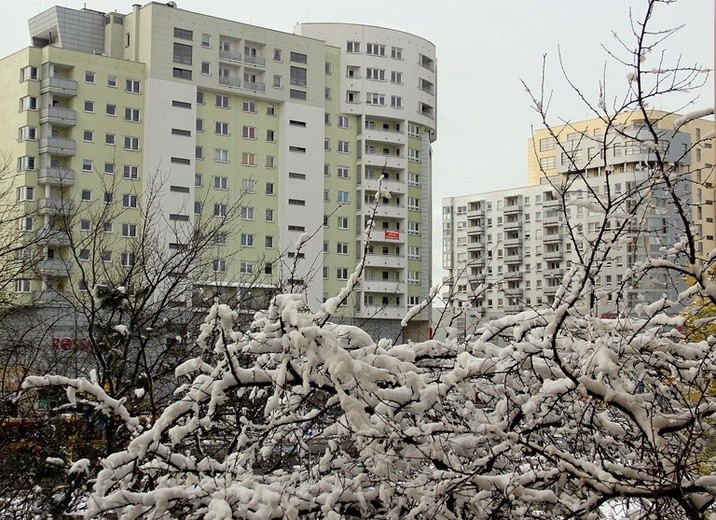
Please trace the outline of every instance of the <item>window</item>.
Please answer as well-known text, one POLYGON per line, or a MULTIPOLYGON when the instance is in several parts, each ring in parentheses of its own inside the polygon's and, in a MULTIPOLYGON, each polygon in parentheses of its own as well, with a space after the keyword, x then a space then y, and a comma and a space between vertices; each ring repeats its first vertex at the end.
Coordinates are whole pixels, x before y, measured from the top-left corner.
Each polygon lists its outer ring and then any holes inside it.
POLYGON ((175 63, 187 65, 192 65, 192 46, 174 42, 173 47, 173 62, 175 63))
POLYGON ((190 137, 191 135, 191 131, 187 130, 184 129, 172 128, 171 133, 173 135, 177 135, 181 136, 190 137))
POLYGON ((408 284, 415 285, 419 285, 420 283, 420 272, 418 271, 408 271, 407 282, 408 284))
POLYGON ((16 279, 15 282, 15 293, 31 293, 31 280, 27 279, 16 279))
POLYGON ((265 247, 268 248, 272 248, 273 246, 273 236, 265 236, 265 247))
POLYGON ((123 176, 125 179, 129 179, 134 180, 138 179, 138 166, 134 165, 124 165, 123 168, 123 176))
POLYGON ((82 189, 81 192, 81 200, 84 201, 91 201, 92 197, 92 193, 90 189, 82 189))
POLYGON ((116 88, 117 86, 117 76, 111 75, 110 74, 107 78, 107 86, 112 88, 116 88))
POLYGON ((226 260, 224 259, 218 259, 213 261, 213 268, 214 272, 225 272, 226 270, 226 260))
POLYGON ((22 141, 32 140, 36 140, 37 136, 37 128, 33 126, 24 126, 19 129, 19 140, 22 141))
POLYGON ((348 204, 349 202, 349 192, 347 191, 338 191, 337 194, 337 202, 340 204, 348 204))
POLYGON ((419 150, 414 148, 408 148, 408 159, 411 161, 415 162, 419 162, 420 159, 419 150))
POLYGON ((140 109, 137 108, 125 107, 125 116, 124 116, 126 121, 137 122, 141 121, 140 120, 140 109))
POLYGON ((420 186, 420 175, 416 173, 409 172, 408 177, 408 185, 418 187, 420 186))
POLYGON ((95 72, 90 71, 86 71, 85 74, 85 82, 90 83, 95 83, 95 72))
POLYGON ((246 233, 241 233, 240 236, 240 245, 243 247, 254 247, 254 239, 255 235, 246 233))
POLYGON ((344 153, 348 153, 350 152, 349 147, 349 142, 347 141, 343 141, 339 140, 338 143, 338 152, 344 153))
POLYGON ((372 68, 368 67, 370 68, 366 68, 366 75, 367 79, 377 80, 384 81, 385 79, 385 70, 383 69, 372 68))
POLYGON ((336 271, 336 276, 338 280, 347 280, 348 278, 348 269, 344 267, 338 267, 336 271))
POLYGON ((273 76, 273 87, 279 89, 283 88, 282 87, 282 76, 277 74, 273 76))
POLYGON ((242 152, 242 165, 247 166, 255 166, 256 164, 256 154, 248 152, 242 152))
POLYGON ((289 150, 290 152, 301 153, 306 153, 306 149, 305 147, 293 146, 289 146, 289 150))
POLYGON ((137 235, 137 224, 123 223, 121 233, 123 237, 136 237, 137 235))
POLYGON ((546 151, 554 150, 555 148, 556 142, 554 137, 550 136, 550 137, 540 139, 539 145, 539 149, 541 152, 546 151))
POLYGON ((229 135, 229 124, 225 122, 215 122, 215 133, 221 135, 229 135))
MULTIPOLYGON (((253 179, 247 178, 243 178, 242 180, 241 189, 242 193, 255 193, 255 189, 256 181, 253 179)), ((268 188, 268 184, 267 182, 267 186, 268 188)), ((267 188, 267 192, 268 194, 268 190, 267 188)))
POLYGON ((273 209, 266 209, 265 212, 265 220, 268 222, 273 222, 274 218, 274 214, 273 209))
POLYGON ((305 100, 307 99, 307 95, 305 91, 301 91, 293 89, 291 89, 289 93, 290 98, 292 99, 301 100, 305 100))
POLYGON ((240 210, 240 218, 243 220, 254 220, 254 209, 255 208, 251 207, 242 206, 240 210))
POLYGON ((215 151, 214 156, 214 160, 217 162, 224 163, 228 163, 229 161, 229 151, 226 149, 220 149, 216 148, 215 151))
POLYGON ((82 170, 86 172, 90 172, 93 171, 93 161, 88 159, 83 159, 82 164, 82 170))
POLYGON ((20 99, 20 111, 37 110, 37 98, 33 96, 26 96, 20 99))
POLYGON ((303 173, 289 172, 289 178, 294 179, 306 180, 306 175, 303 173))
POLYGON ((125 136, 124 139, 124 148, 128 150, 138 151, 139 149, 139 138, 137 137, 125 136))
POLYGON ((214 187, 215 189, 226 190, 228 189, 228 177, 222 176, 215 176, 214 179, 214 187))
POLYGON ((193 79, 192 78, 192 72, 191 70, 174 67, 172 70, 172 74, 174 78, 189 80, 193 79))
POLYGON ((418 235, 420 232, 420 224, 419 222, 415 222, 409 221, 408 224, 408 234, 414 235, 418 235))
POLYGON ((345 179, 349 178, 349 171, 348 167, 342 166, 338 166, 337 169, 337 177, 345 179))
POLYGON ((252 274, 254 271, 254 262, 242 261, 240 263, 240 273, 243 274, 252 274))
POLYGON ((402 48, 396 47, 391 47, 391 58, 399 60, 402 60, 402 48))
POLYGON ((172 107, 191 109, 193 105, 189 102, 182 101, 178 100, 172 100, 172 107))
POLYGON ((176 27, 174 29, 174 37, 180 39, 189 40, 193 40, 193 31, 176 27))
POLYGON ((202 61, 201 64, 201 74, 206 75, 210 75, 211 73, 211 63, 206 61, 202 61))
POLYGON ((28 66, 21 69, 21 81, 36 80, 38 79, 38 71, 37 67, 32 66, 28 66))
POLYGON ((540 167, 544 170, 550 169, 554 169, 555 167, 555 159, 557 159, 554 156, 550 157, 541 158, 539 162, 540 162, 540 167))
POLYGON ((130 252, 123 252, 121 255, 121 265, 124 267, 130 267, 134 265, 135 263, 135 254, 130 252))
POLYGON ((112 162, 105 162, 104 165, 104 173, 107 174, 114 174, 115 172, 115 164, 112 162))
POLYGON ((420 247, 418 246, 409 246, 408 251, 408 259, 419 260, 420 258, 420 247))
POLYGON ((34 221, 32 217, 22 217, 19 221, 19 230, 22 231, 30 231, 33 229, 34 221))
POLYGON ((130 93, 134 93, 139 94, 140 92, 140 81, 138 80, 131 79, 127 79, 125 85, 125 90, 130 93))
POLYGON ((274 193, 274 183, 271 182, 267 182, 265 186, 265 193, 268 195, 273 195, 274 193))
POLYGON ((229 97, 224 95, 216 95, 215 98, 215 106, 222 108, 229 108, 229 97))
POLYGON ((407 202, 407 206, 408 210, 419 211, 420 201, 418 198, 412 197, 408 197, 407 202))
POLYGON ((282 54, 282 49, 275 48, 273 52, 273 60, 277 62, 281 62, 283 61, 282 54))
POLYGON ((349 229, 349 218, 347 217, 346 217, 341 216, 337 217, 337 228, 342 230, 346 230, 349 229))
POLYGON ((391 82, 395 84, 402 84, 402 73, 400 72, 395 71, 391 71, 391 82))
POLYGON ((116 116, 116 105, 114 104, 106 104, 106 109, 105 111, 106 115, 111 116, 116 116))
POLYGON ((329 138, 325 138, 324 141, 324 150, 326 151, 330 151, 330 140, 329 138))
POLYGON ((31 187, 24 186, 17 189, 17 201, 32 201, 34 193, 34 189, 35 188, 31 187))
POLYGON ((244 101, 242 105, 242 109, 244 112, 255 113, 256 111, 256 103, 253 101, 244 101))
POLYGON ((215 203, 213 209, 213 213, 215 217, 226 217, 227 213, 227 205, 223 203, 215 203))
POLYGON ((351 53, 360 53, 360 42, 354 41, 347 41, 346 50, 346 52, 351 53))
POLYGON ((202 209, 203 205, 201 201, 194 201, 194 213, 195 215, 199 215, 202 213, 202 209))
POLYGON ((256 137, 256 128, 251 126, 246 126, 245 124, 242 129, 242 137, 248 139, 255 139, 256 137))
POLYGON ((324 189, 324 194, 323 199, 325 203, 330 202, 330 190, 326 189, 324 189))
POLYGON ((337 245, 337 254, 344 255, 348 255, 349 253, 349 248, 348 243, 342 242, 338 242, 337 245))
POLYGON ((305 200, 301 199, 297 199, 289 198, 288 200, 288 204, 290 205, 305 206, 306 204, 305 200))
POLYGON ((86 142, 93 142, 94 140, 94 131, 90 130, 84 130, 83 135, 83 140, 86 142))
POLYGON ((420 137, 420 127, 417 125, 410 123, 409 122, 408 129, 408 135, 411 137, 420 137))
POLYGON ((290 61, 295 63, 299 63, 306 64, 307 62, 307 55, 305 54, 300 53, 296 52, 291 52, 290 55, 290 61))
POLYGON ((123 196, 122 203, 124 208, 137 208, 137 202, 138 198, 136 194, 124 194, 123 196))
POLYGON ((275 168, 274 164, 274 160, 275 160, 274 156, 267 155, 266 158, 266 168, 270 169, 274 169, 275 168))
POLYGON ((80 230, 83 232, 89 232, 91 229, 91 221, 88 219, 82 219, 80 222, 80 230))
POLYGON ((381 56, 385 56, 385 45, 373 43, 367 43, 366 50, 367 54, 372 55, 381 56))
POLYGON ((113 231, 113 223, 111 222, 106 222, 103 227, 103 231, 106 233, 112 233, 113 231))
POLYGON ((18 170, 22 171, 29 170, 34 170, 36 165, 36 158, 32 156, 23 156, 18 158, 18 170))
POLYGON ((290 66, 290 84, 292 85, 301 86, 305 87, 307 83, 307 69, 302 67, 290 66))
POLYGON ((266 114, 269 116, 275 116, 275 106, 271 104, 266 106, 266 114))
POLYGON ((391 96, 391 107, 396 108, 402 108, 402 97, 400 96, 391 96))
POLYGON ((376 105, 384 105, 385 103, 385 98, 384 94, 376 93, 367 93, 367 97, 366 100, 367 104, 376 105))

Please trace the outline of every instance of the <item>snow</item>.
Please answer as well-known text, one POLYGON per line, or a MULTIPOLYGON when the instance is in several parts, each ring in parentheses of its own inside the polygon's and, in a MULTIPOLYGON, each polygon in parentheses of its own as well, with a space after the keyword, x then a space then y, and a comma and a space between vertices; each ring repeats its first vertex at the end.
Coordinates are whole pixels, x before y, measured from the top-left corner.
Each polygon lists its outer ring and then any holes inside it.
POLYGON ((678 118, 674 122, 673 126, 674 130, 678 130, 684 125, 688 123, 697 119, 703 118, 708 116, 714 114, 714 107, 706 108, 689 112, 678 118))

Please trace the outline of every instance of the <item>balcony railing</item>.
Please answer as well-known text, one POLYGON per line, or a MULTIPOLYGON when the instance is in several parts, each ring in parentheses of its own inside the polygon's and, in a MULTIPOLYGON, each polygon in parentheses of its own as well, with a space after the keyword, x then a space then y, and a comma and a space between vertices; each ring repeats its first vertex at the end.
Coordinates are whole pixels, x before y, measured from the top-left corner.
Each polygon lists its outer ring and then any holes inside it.
POLYGON ((39 144, 40 153, 48 153, 52 155, 65 156, 73 156, 76 152, 76 145, 74 140, 60 137, 42 137, 39 144))
POLYGON ((393 319, 400 319, 404 317, 407 310, 403 307, 391 305, 380 306, 372 305, 365 305, 363 311, 363 316, 372 318, 393 319))
POLYGON ((57 215, 68 215, 72 213, 74 208, 73 200, 69 199, 64 199, 49 197, 51 198, 42 198, 38 200, 38 213, 42 215, 46 214, 57 215))
POLYGON ((375 281, 363 281, 363 289, 365 292, 376 293, 388 293, 392 294, 394 293, 401 294, 405 292, 405 284, 397 281, 388 281, 379 280, 375 281))
POLYGON ((228 77, 220 76, 219 79, 219 84, 231 87, 238 88, 241 86, 241 82, 240 78, 236 77, 228 77))
POLYGON ((244 63, 245 63, 257 66, 264 67, 266 66, 266 58, 261 56, 252 56, 246 55, 244 58, 244 63))
POLYGON ((543 254, 543 259, 547 261, 558 260, 562 259, 564 255, 563 251, 559 250, 561 251, 545 251, 543 254))
POLYGON ((380 267, 403 268, 406 266, 406 257, 395 255, 368 254, 365 258, 365 265, 368 267, 380 267))
POLYGON ((77 81, 65 78, 52 77, 48 78, 43 78, 41 84, 41 90, 43 93, 50 92, 54 96, 62 98, 72 97, 77 95, 77 81))
POLYGON ((47 107, 41 109, 40 113, 41 123, 50 123, 59 126, 75 126, 77 120, 76 111, 72 109, 61 107, 47 107))
POLYGON ((506 230, 518 230, 522 228, 522 222, 518 220, 514 220, 516 221, 508 221, 503 223, 503 229, 506 230))
POLYGON ((266 87, 265 83, 261 82, 253 82, 245 81, 243 87, 245 90, 249 90, 257 92, 265 92, 266 88, 266 87))
POLYGON ((233 51, 225 50, 220 50, 219 55, 220 59, 235 62, 241 62, 241 53, 233 51))
POLYGON ((52 259, 46 259, 39 262, 36 267, 37 271, 40 275, 54 277, 64 277, 69 276, 70 268, 70 263, 64 260, 52 259))
POLYGON ((75 182, 75 170, 73 169, 50 167, 42 167, 38 173, 38 184, 42 185, 65 186, 72 186, 75 182))

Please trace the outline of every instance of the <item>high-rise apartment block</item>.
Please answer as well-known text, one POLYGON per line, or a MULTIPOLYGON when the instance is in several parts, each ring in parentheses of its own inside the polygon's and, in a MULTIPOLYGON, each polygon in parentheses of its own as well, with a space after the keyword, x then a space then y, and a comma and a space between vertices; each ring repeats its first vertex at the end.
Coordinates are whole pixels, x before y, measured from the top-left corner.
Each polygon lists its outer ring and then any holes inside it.
MULTIPOLYGON (((34 246, 32 254, 42 256, 37 269, 14 283, 17 303, 54 306, 79 289, 74 275, 78 264, 100 258, 104 268, 130 266, 135 260, 123 245, 140 235, 148 218, 153 221, 158 248, 182 248, 209 218, 225 218, 228 210, 240 211, 239 225, 213 248, 212 273, 191 283, 231 304, 242 292, 288 284, 304 287, 309 305, 317 311, 324 299, 338 293, 364 255, 366 265, 361 284, 338 314, 345 319, 367 320, 389 335, 409 307, 425 297, 430 286, 431 144, 436 138, 436 62, 434 45, 419 36, 380 27, 334 23, 300 23, 291 34, 183 10, 173 4, 152 2, 124 14, 53 7, 29 20, 32 45, 1 60, 0 135, 4 136, 22 214, 17 215, 22 234, 69 227, 34 246), (96 233, 94 215, 109 204, 118 209, 115 221, 103 223, 102 251, 76 247, 84 233, 96 233), (375 225, 369 241, 364 232, 368 221, 375 225)), ((416 338, 426 329, 427 314, 405 333, 416 338)))
MULTIPOLYGON (((598 236, 603 238, 601 271, 591 287, 598 295, 597 310, 602 316, 629 312, 637 302, 657 300, 665 294, 672 297, 683 287, 684 279, 645 277, 637 284, 622 284, 626 269, 673 246, 684 230, 678 214, 674 212, 667 186, 651 175, 650 168, 657 158, 643 118, 621 116, 619 126, 605 136, 604 123, 597 119, 538 131, 529 142, 529 186, 443 199, 443 266, 448 272, 451 291, 445 291, 453 307, 469 306, 467 324, 481 317, 495 317, 552 303, 565 275, 573 264, 582 262, 598 236), (609 201, 613 218, 605 219, 599 201, 609 201), (618 229, 619 240, 610 240, 618 229)), ((714 222, 713 121, 699 119, 679 125, 679 116, 655 111, 651 116, 657 129, 659 150, 663 160, 681 174, 674 177, 674 189, 692 223, 699 252, 708 251, 713 247, 715 230, 714 222)))

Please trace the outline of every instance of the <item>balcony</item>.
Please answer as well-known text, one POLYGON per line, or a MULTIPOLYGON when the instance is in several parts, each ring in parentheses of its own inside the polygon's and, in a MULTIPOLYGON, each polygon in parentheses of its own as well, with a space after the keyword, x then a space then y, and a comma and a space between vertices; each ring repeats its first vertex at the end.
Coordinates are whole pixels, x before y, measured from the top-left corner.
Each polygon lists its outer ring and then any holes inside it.
POLYGON ((373 128, 371 129, 364 129, 361 134, 364 141, 371 141, 376 143, 399 144, 403 145, 406 141, 406 135, 400 132, 378 129, 373 128))
POLYGON ((545 251, 543 254, 543 259, 546 261, 555 261, 560 260, 562 259, 564 255, 563 251, 559 250, 555 251, 545 251))
POLYGON ((560 224, 562 222, 562 218, 561 214, 556 214, 558 215, 544 216, 543 219, 543 226, 547 226, 560 224))
POLYGON ((46 229, 40 229, 36 234, 37 243, 44 246, 55 247, 68 247, 72 244, 66 231, 62 230, 46 229))
POLYGON ((522 238, 517 237, 519 238, 514 238, 504 239, 503 242, 503 247, 511 247, 518 246, 522 245, 523 242, 522 238))
POLYGON ((505 231, 512 230, 521 230, 522 228, 522 222, 519 220, 516 220, 512 221, 508 221, 503 223, 503 228, 505 231))
POLYGON ((379 204, 375 210, 375 217, 383 217, 403 219, 407 217, 407 210, 404 208, 399 206, 393 205, 379 204))
POLYGON ((44 259, 37 263, 36 269, 39 275, 51 277, 65 277, 69 276, 71 267, 69 262, 64 260, 50 259, 44 259))
POLYGON ((222 85, 234 88, 240 88, 241 84, 240 78, 236 77, 228 77, 220 76, 218 80, 219 84, 222 85))
POLYGON ((381 306, 369 305, 365 305, 363 309, 363 316, 366 317, 381 319, 402 319, 406 313, 406 309, 403 307, 391 305, 381 306))
POLYGON ((480 253, 485 251, 485 243, 481 242, 471 242, 467 244, 467 250, 471 252, 476 252, 480 253))
POLYGON ((508 281, 513 281, 522 279, 523 275, 523 271, 509 271, 504 274, 504 279, 508 281))
POLYGON ((368 179, 364 181, 363 185, 365 193, 373 194, 378 192, 379 184, 391 193, 402 194, 406 193, 407 189, 405 183, 397 181, 383 179, 382 182, 377 179, 368 179))
POLYGON ((41 93, 49 93, 58 98, 69 98, 77 95, 77 81, 74 80, 56 77, 51 77, 42 79, 41 86, 41 93))
POLYGON ((507 305, 504 307, 504 311, 507 315, 508 314, 516 313, 524 311, 524 305, 522 304, 514 304, 512 305, 507 305))
POLYGON ((363 291, 369 293, 378 293, 401 294, 405 292, 405 284, 397 281, 381 280, 372 280, 374 281, 363 280, 363 291))
POLYGON ((42 167, 38 173, 38 184, 42 185, 61 186, 73 186, 75 182, 75 170, 71 169, 51 167, 42 167))
POLYGON ((266 88, 266 87, 265 83, 261 82, 253 82, 245 81, 243 87, 245 90, 249 90, 255 92, 265 92, 266 88))
POLYGON ((71 297, 71 294, 65 291, 59 291, 50 288, 40 291, 33 291, 32 295, 35 303, 40 304, 54 304, 65 303, 69 301, 71 297))
POLYGON ((543 235, 543 243, 547 244, 548 243, 558 243, 562 241, 563 237, 562 233, 556 233, 552 234, 547 234, 543 235))
POLYGON ((406 261, 405 257, 394 255, 368 254, 365 258, 365 265, 368 267, 379 267, 402 268, 406 268, 406 261))
POLYGON ((49 198, 42 198, 38 200, 38 207, 37 205, 38 214, 43 215, 68 215, 72 214, 74 207, 73 201, 70 199, 64 199, 51 197, 49 198))
POLYGON ((524 289, 520 287, 515 287, 513 288, 506 288, 504 291, 505 296, 509 299, 517 299, 519 300, 523 298, 524 293, 524 289))
POLYGON ((543 293, 546 295, 554 295, 561 286, 561 285, 557 284, 559 285, 550 285, 543 287, 543 293))
POLYGON ((484 223, 479 223, 477 224, 471 225, 466 228, 467 230, 467 234, 470 235, 482 234, 484 232, 485 228, 485 227, 484 223))
POLYGON ((509 255, 505 255, 503 258, 504 263, 508 264, 521 263, 523 258, 521 254, 513 254, 509 255))
POLYGON ((521 213, 523 209, 521 205, 517 204, 512 204, 514 205, 504 206, 503 209, 503 214, 506 215, 513 214, 517 214, 521 213))
POLYGON ((244 58, 244 63, 264 68, 266 67, 266 58, 261 56, 254 56, 246 55, 244 58))
POLYGON ((561 279, 564 277, 565 271, 563 268, 558 268, 554 269, 549 269, 544 271, 544 277, 549 278, 557 278, 561 279))
POLYGON ((547 199, 543 200, 542 205, 544 210, 551 209, 559 209, 561 208, 561 204, 562 202, 560 198, 554 198, 552 199, 547 199))
POLYGON ((48 123, 60 127, 68 127, 75 126, 77 121, 76 111, 72 109, 61 107, 47 107, 40 110, 40 123, 48 123))
POLYGON ((371 153, 365 152, 361 160, 365 165, 380 168, 384 167, 398 169, 407 169, 407 159, 394 155, 385 155, 381 153, 371 153))
POLYGON ((227 50, 219 50, 219 59, 234 62, 241 62, 242 57, 240 52, 238 52, 227 50))
POLYGON ((74 140, 60 137, 44 137, 40 139, 39 148, 40 153, 48 153, 52 155, 65 157, 74 156, 76 152, 76 145, 74 140))
POLYGON ((467 217, 470 218, 484 218, 485 214, 485 210, 483 209, 476 209, 474 210, 469 210, 467 213, 467 217))

